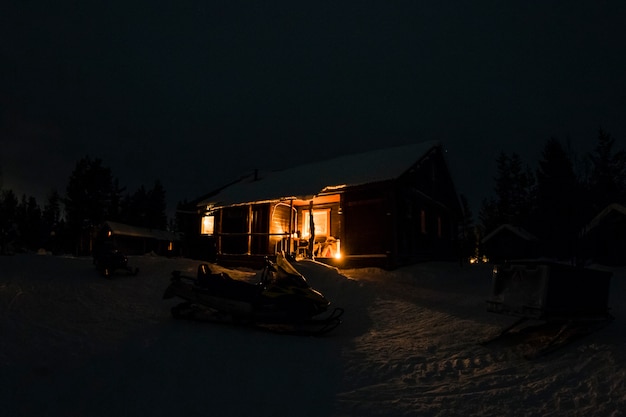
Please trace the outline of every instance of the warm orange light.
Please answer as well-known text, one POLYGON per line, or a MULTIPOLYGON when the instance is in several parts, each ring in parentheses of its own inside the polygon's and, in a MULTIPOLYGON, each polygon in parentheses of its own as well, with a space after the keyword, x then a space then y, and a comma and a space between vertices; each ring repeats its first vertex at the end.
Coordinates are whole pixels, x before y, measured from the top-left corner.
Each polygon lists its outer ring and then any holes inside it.
MULTIPOLYGON (((313 217, 315 229, 315 236, 327 236, 330 225, 330 209, 318 209, 313 211, 313 217)), ((310 237, 310 213, 307 209, 302 212, 302 223, 301 225, 302 237, 306 239, 310 237)))
POLYGON ((335 259, 341 259, 341 249, 340 251, 341 245, 341 241, 340 239, 336 239, 335 246, 336 244, 335 256, 334 254, 335 259))
POLYGON ((201 234, 208 235, 213 235, 214 233, 214 216, 210 215, 208 216, 204 216, 202 219, 201 230, 201 234))

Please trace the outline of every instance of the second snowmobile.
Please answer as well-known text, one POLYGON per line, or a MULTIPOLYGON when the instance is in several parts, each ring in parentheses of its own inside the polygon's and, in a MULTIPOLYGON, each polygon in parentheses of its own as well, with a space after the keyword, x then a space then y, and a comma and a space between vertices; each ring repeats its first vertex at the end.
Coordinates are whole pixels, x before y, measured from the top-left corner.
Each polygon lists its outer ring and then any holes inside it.
POLYGON ((262 272, 260 282, 254 283, 234 279, 224 273, 212 273, 207 263, 198 266, 197 278, 182 275, 179 270, 173 272, 170 284, 163 295, 164 300, 175 297, 183 298, 184 302, 172 308, 172 315, 176 318, 184 318, 252 325, 280 331, 310 334, 325 333, 333 329, 341 323, 342 308, 335 308, 330 315, 324 318, 315 317, 327 311, 330 303, 320 292, 312 288, 307 281, 287 260, 282 254, 278 254, 275 263, 266 258, 266 265, 262 272))
POLYGON ((139 271, 137 267, 133 268, 128 265, 128 257, 115 248, 111 241, 104 241, 99 244, 94 251, 93 256, 93 263, 98 271, 107 278, 111 278, 111 275, 121 270, 130 275, 137 275, 139 271))

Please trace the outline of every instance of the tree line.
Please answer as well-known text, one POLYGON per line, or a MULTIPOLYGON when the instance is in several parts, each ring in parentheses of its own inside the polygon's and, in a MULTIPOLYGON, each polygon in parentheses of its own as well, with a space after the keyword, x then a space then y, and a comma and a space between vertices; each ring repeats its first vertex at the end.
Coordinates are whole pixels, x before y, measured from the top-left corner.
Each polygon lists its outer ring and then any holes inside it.
POLYGON ((624 204, 626 200, 626 152, 616 148, 615 139, 602 128, 598 133, 597 140, 592 151, 580 155, 556 138, 546 140, 538 164, 533 171, 516 152, 509 154, 501 152, 497 158, 497 170, 494 180, 493 197, 483 199, 480 209, 478 223, 479 236, 484 237, 502 224, 510 224, 527 230, 538 238, 542 255, 565 259, 577 256, 577 242, 582 228, 602 210, 612 203, 624 204))
MULTIPOLYGON (((508 224, 523 228, 540 239, 543 255, 563 258, 575 256, 577 239, 584 225, 611 203, 626 203, 626 151, 615 148, 615 139, 607 132, 600 130, 593 151, 580 155, 556 138, 546 140, 537 167, 533 169, 516 153, 501 152, 496 160, 493 195, 483 200, 475 223, 465 195, 460 196, 465 213, 461 223, 462 250, 466 255, 473 256, 480 240, 501 225, 508 224)), ((37 250, 41 248, 54 252, 69 253, 85 253, 86 249, 81 247, 85 234, 108 220, 151 229, 168 230, 165 189, 159 180, 155 180, 150 189, 142 185, 132 193, 122 187, 109 168, 100 159, 87 156, 77 162, 69 178, 63 196, 55 190, 50 192, 43 206, 39 205, 34 197, 23 195, 19 199, 12 190, 0 188, 0 253, 12 250, 37 250)))
POLYGON ((160 180, 155 180, 151 188, 147 188, 143 185, 133 192, 127 192, 125 187, 120 186, 119 181, 101 159, 87 156, 77 162, 69 178, 63 196, 56 190, 51 190, 42 208, 34 197, 23 195, 19 199, 11 189, 0 189, 0 253, 24 250, 34 251, 43 248, 49 251, 63 253, 84 253, 86 248, 81 247, 82 238, 106 221, 115 221, 135 226, 161 230, 167 229, 168 221, 166 210, 166 192, 160 180))

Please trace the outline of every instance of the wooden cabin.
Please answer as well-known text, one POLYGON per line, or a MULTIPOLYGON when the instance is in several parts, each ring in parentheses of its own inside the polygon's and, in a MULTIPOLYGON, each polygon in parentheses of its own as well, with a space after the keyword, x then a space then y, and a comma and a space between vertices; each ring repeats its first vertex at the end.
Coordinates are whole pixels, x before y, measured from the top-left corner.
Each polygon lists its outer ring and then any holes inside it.
POLYGON ((457 227, 462 211, 441 145, 437 142, 422 143, 345 156, 262 175, 257 174, 223 189, 198 203, 198 207, 202 217, 200 234, 214 237, 218 262, 232 261, 240 263, 253 259, 257 260, 283 251, 296 257, 305 255, 330 264, 353 265, 376 265, 390 268, 423 260, 452 259, 457 256, 457 227))

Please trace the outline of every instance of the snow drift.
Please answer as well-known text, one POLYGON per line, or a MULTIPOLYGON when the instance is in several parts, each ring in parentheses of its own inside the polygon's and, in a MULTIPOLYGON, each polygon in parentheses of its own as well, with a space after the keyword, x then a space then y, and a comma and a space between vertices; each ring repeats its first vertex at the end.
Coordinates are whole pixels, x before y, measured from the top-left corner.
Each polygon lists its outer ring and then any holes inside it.
MULTIPOLYGON (((246 328, 173 320, 168 310, 178 301, 161 299, 173 269, 193 275, 200 261, 145 256, 129 258, 129 264, 141 268, 138 276, 117 276, 108 281, 98 274, 88 258, 19 255, 0 258, 0 398, 5 416, 135 416, 140 415, 163 416, 439 416, 462 415, 487 416, 563 416, 588 415, 621 416, 626 408, 624 307, 624 269, 613 269, 610 305, 616 320, 611 325, 548 356, 533 360, 524 359, 525 340, 482 346, 480 342, 511 322, 512 318, 487 312, 485 306, 491 287, 490 265, 462 266, 452 263, 424 263, 390 272, 374 268, 339 270, 306 260, 295 265, 303 275, 335 305, 345 308, 344 323, 325 337, 285 336, 246 328)), ((216 272, 224 271, 239 279, 255 279, 256 271, 242 269, 228 270, 212 265, 216 272)))

